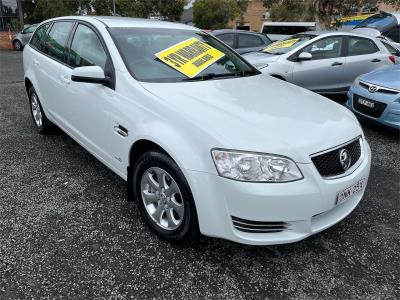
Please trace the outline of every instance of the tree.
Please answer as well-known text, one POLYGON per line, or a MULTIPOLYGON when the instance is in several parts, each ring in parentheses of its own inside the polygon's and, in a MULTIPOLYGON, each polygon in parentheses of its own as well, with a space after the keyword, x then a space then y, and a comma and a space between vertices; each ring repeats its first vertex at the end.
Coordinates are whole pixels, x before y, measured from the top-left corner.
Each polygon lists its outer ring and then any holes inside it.
POLYGON ((293 21, 314 21, 314 9, 312 0, 283 0, 279 1, 271 0, 264 0, 264 6, 269 9, 270 16, 273 21, 284 21, 288 22, 293 21))
POLYGON ((240 13, 237 2, 236 0, 197 0, 193 6, 193 20, 196 26, 201 28, 208 29, 215 29, 226 28, 229 21, 237 17, 240 13))
POLYGON ((237 0, 237 4, 239 11, 239 15, 240 15, 239 19, 239 23, 240 25, 244 25, 244 14, 247 10, 249 2, 249 0, 237 0))
POLYGON ((271 17, 274 21, 308 21, 315 20, 317 29, 322 30, 329 29, 334 16, 345 16, 364 7, 377 7, 379 2, 393 5, 399 7, 400 5, 400 0, 322 0, 263 0, 265 8, 270 9, 271 17))
POLYGON ((59 0, 36 0, 36 5, 32 14, 32 19, 39 22, 43 20, 56 17, 69 15, 73 15, 77 13, 79 6, 79 0, 71 0, 67 1, 59 0))

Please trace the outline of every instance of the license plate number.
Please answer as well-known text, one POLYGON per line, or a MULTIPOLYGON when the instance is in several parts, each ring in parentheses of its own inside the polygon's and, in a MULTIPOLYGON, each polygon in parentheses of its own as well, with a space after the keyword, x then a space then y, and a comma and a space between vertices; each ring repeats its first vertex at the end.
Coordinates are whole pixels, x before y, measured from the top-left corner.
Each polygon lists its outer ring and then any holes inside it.
POLYGON ((347 188, 340 192, 337 196, 336 204, 340 204, 344 202, 352 196, 357 193, 358 193, 364 189, 366 185, 367 180, 366 178, 362 178, 362 179, 358 181, 351 186, 347 188))
POLYGON ((375 104, 375 103, 366 99, 359 97, 361 98, 358 98, 357 102, 360 104, 370 108, 374 108, 375 104))

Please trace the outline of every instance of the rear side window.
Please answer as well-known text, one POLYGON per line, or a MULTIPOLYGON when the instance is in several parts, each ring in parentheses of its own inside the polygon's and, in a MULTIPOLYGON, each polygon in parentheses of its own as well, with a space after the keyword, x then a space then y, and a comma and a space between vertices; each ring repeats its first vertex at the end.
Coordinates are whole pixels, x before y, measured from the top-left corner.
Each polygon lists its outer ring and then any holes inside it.
POLYGON ((394 42, 399 43, 400 43, 400 28, 399 26, 397 27, 392 29, 388 31, 385 35, 386 36, 393 40, 394 42))
POLYGON ((255 35, 249 34, 244 34, 240 33, 238 36, 238 48, 245 48, 256 47, 264 45, 264 44, 261 38, 255 35))
POLYGON ((38 50, 42 50, 43 41, 46 33, 49 26, 49 24, 45 24, 43 25, 37 29, 30 42, 30 46, 38 50))
POLYGON ((45 42, 44 52, 57 60, 63 62, 64 58, 65 47, 69 34, 74 23, 72 22, 55 22, 52 27, 45 42))
POLYGON ((69 63, 73 68, 77 67, 90 66, 100 66, 104 71, 106 64, 107 60, 107 56, 105 51, 97 35, 92 29, 85 25, 79 24, 75 32, 70 51, 69 63))
POLYGON ((379 50, 375 43, 372 40, 363 38, 353 37, 349 37, 348 48, 347 50, 348 56, 365 55, 375 53, 379 50))
POLYGON ((234 46, 234 34, 232 33, 225 33, 227 34, 222 34, 218 36, 216 36, 226 44, 233 48, 234 46))
POLYGON ((390 43, 384 42, 382 40, 382 43, 392 55, 400 56, 399 55, 399 51, 389 44, 390 43))

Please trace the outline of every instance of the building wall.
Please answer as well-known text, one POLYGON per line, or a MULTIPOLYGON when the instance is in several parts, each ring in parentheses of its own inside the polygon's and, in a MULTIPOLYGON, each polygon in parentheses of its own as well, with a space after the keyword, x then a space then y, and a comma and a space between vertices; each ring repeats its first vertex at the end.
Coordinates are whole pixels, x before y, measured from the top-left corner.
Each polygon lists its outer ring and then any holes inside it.
MULTIPOLYGON (((264 15, 267 10, 266 9, 263 5, 263 1, 261 0, 250 0, 247 11, 244 15, 244 25, 249 25, 251 31, 255 31, 259 32, 264 21, 263 17, 264 15)), ((228 26, 232 28, 236 28, 237 25, 239 25, 240 20, 239 16, 238 18, 234 20, 229 22, 228 26)))

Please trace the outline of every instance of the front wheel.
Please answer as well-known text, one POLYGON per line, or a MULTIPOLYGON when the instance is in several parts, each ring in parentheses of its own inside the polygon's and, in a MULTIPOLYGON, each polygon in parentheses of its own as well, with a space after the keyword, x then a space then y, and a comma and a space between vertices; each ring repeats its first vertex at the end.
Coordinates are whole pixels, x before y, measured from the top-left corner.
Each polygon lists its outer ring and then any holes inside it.
POLYGON ((141 213, 146 222, 153 231, 160 237, 171 242, 178 243, 188 243, 196 241, 199 236, 199 230, 196 210, 194 200, 189 186, 182 172, 173 160, 167 155, 161 152, 154 150, 143 154, 138 160, 134 168, 133 175, 133 186, 135 190, 135 199, 141 213))

